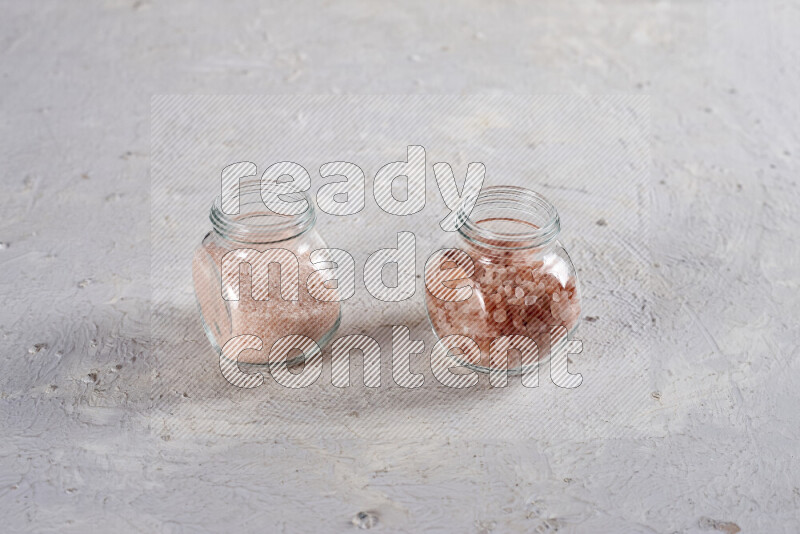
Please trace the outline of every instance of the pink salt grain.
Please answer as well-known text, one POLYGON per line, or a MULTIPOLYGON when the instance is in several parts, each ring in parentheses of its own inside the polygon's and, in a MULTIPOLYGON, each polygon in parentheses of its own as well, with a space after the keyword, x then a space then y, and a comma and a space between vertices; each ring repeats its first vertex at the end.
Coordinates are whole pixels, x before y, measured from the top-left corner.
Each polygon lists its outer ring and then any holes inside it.
MULTIPOLYGON (((242 335, 255 335, 261 339, 264 348, 259 351, 243 351, 239 356, 239 362, 261 364, 282 361, 286 355, 274 355, 270 349, 277 340, 289 334, 302 335, 318 341, 337 324, 341 304, 336 301, 321 301, 311 296, 304 282, 299 284, 298 301, 285 300, 278 294, 270 295, 269 300, 255 300, 252 296, 252 273, 242 277, 239 300, 224 301, 220 289, 220 280, 213 275, 219 268, 222 258, 229 250, 212 242, 205 243, 196 252, 193 263, 193 273, 198 299, 206 325, 212 325, 216 344, 223 346, 232 338, 242 335)), ((290 241, 282 245, 287 248, 294 248, 299 261, 299 281, 306 281, 314 271, 310 258, 310 251, 301 250, 290 241)), ((265 249, 270 247, 252 244, 253 248, 265 249)))
MULTIPOLYGON (((493 341, 501 336, 522 335, 535 341, 540 355, 547 354, 557 339, 550 340, 551 329, 555 326, 564 326, 569 333, 577 323, 581 309, 575 278, 571 275, 565 280, 556 276, 552 260, 542 261, 540 251, 529 249, 496 252, 479 246, 469 247, 465 250, 475 263, 473 292, 479 296, 455 303, 445 303, 426 292, 426 301, 434 330, 440 339, 450 334, 465 333, 476 342, 480 350, 480 361, 462 354, 470 363, 487 366, 493 341)), ((519 361, 519 351, 510 351, 509 356, 509 368, 515 368, 514 360, 519 361)), ((435 266, 430 272, 438 272, 435 266)))

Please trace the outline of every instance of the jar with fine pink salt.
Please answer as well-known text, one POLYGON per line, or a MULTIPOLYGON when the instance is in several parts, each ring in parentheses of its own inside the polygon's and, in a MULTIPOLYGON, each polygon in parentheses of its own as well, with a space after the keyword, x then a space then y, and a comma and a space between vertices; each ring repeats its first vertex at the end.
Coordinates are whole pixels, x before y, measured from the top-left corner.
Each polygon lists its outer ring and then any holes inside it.
POLYGON ((521 187, 496 186, 484 188, 470 214, 460 213, 461 228, 451 233, 445 248, 431 256, 426 267, 426 307, 432 328, 452 358, 462 365, 485 372, 496 371, 523 372, 536 366, 562 347, 577 326, 581 311, 580 295, 576 271, 568 254, 557 238, 560 231, 560 221, 556 208, 540 194, 521 187))
POLYGON ((242 182, 238 191, 239 199, 238 213, 232 215, 224 212, 220 198, 215 199, 210 212, 211 231, 207 233, 195 251, 192 267, 196 299, 205 332, 213 348, 217 353, 246 364, 297 364, 313 356, 332 339, 340 323, 340 303, 335 290, 315 282, 317 274, 311 261, 322 262, 327 246, 315 227, 316 217, 312 202, 303 192, 284 196, 306 200, 307 210, 295 215, 283 215, 269 210, 261 198, 258 180, 242 182), (271 350, 276 341, 287 336, 306 336, 315 342, 314 354, 297 350, 271 350), (257 336, 261 341, 261 350, 222 351, 228 342, 240 336, 257 336))

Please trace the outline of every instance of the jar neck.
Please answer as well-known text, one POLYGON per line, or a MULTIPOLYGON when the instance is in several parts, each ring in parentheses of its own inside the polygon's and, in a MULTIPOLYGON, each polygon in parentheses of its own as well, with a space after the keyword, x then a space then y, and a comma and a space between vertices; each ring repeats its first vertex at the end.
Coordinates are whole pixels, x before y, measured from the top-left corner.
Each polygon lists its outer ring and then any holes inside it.
POLYGON ((482 190, 470 215, 462 212, 458 215, 462 224, 458 231, 469 247, 488 253, 530 249, 542 249, 554 242, 560 231, 560 222, 557 210, 548 200, 541 195, 525 188, 512 186, 491 186, 482 190))
POLYGON ((316 215, 310 197, 305 193, 291 193, 282 196, 288 201, 305 199, 308 207, 304 212, 293 215, 285 215, 277 213, 267 208, 261 197, 259 180, 242 181, 238 192, 234 190, 221 192, 226 198, 218 197, 212 205, 209 217, 215 232, 226 240, 244 244, 264 244, 275 243, 295 238, 312 228, 316 221, 316 215), (221 206, 230 206, 232 195, 239 195, 239 213, 231 214, 224 212, 221 206))

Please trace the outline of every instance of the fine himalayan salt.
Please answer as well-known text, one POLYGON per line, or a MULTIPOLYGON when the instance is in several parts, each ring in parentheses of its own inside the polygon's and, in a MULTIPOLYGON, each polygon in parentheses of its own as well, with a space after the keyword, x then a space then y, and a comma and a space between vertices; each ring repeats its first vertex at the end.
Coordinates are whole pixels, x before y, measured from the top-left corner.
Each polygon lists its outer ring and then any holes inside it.
MULTIPOLYGON (((449 283, 454 287, 471 286, 473 293, 469 299, 459 302, 448 302, 435 297, 427 287, 438 282, 433 278, 443 265, 447 270, 457 259, 445 255, 426 271, 426 301, 432 326, 439 338, 454 334, 466 335, 476 342, 481 352, 480 361, 463 362, 489 368, 491 342, 501 336, 520 335, 527 336, 536 342, 540 359, 550 352, 550 346, 561 339, 550 339, 551 327, 562 326, 569 332, 576 326, 581 310, 575 277, 563 274, 569 272, 566 261, 555 252, 547 252, 541 249, 520 249, 489 252, 486 248, 463 246, 463 250, 473 259, 474 273, 467 281, 449 283)), ((520 365, 519 351, 511 350, 508 355, 508 369, 514 369, 520 365)), ((467 358, 463 350, 462 354, 458 358, 467 358)))
MULTIPOLYGON (((193 273, 198 300, 206 327, 210 331, 219 347, 223 347, 228 340, 239 335, 256 335, 262 340, 263 345, 260 351, 248 350, 242 351, 237 358, 240 363, 262 364, 276 363, 287 360, 285 352, 283 356, 270 354, 270 349, 275 341, 287 335, 301 335, 309 337, 318 343, 327 334, 331 333, 339 320, 340 303, 320 301, 310 295, 305 282, 314 271, 309 256, 312 249, 301 238, 284 241, 275 246, 253 245, 220 246, 214 239, 207 238, 197 250, 193 260, 193 273), (220 267, 223 256, 234 248, 250 248, 262 251, 269 248, 283 248, 292 251, 297 257, 299 264, 299 295, 296 301, 285 300, 281 297, 277 263, 269 267, 269 300, 253 300, 251 292, 252 282, 249 269, 245 269, 240 279, 239 300, 224 300, 221 293, 220 267)), ((290 361, 302 355, 298 349, 287 354, 290 361)))

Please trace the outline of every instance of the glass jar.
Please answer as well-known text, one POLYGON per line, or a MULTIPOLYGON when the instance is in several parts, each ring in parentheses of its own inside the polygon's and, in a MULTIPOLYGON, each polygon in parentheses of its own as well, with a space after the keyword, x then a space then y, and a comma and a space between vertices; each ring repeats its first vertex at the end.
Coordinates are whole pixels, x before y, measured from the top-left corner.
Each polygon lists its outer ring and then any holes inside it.
POLYGON ((457 215, 463 223, 457 231, 449 233, 445 248, 432 256, 426 266, 426 308, 433 331, 453 358, 460 364, 483 372, 506 371, 520 373, 532 368, 562 346, 577 326, 581 311, 580 296, 576 271, 565 249, 556 238, 561 230, 557 209, 541 195, 525 188, 509 186, 484 187, 468 217, 463 211, 457 215), (493 346, 493 342, 505 336, 522 336, 509 346, 507 337, 493 346), (474 341, 476 345, 465 345, 461 335, 474 341), (461 300, 455 295, 458 287, 462 293, 461 300))
POLYGON ((328 248, 315 228, 316 217, 312 202, 303 192, 288 195, 306 199, 308 209, 298 215, 282 215, 269 210, 260 197, 259 180, 243 181, 239 190, 239 214, 229 215, 223 211, 221 198, 217 198, 211 207, 210 218, 212 227, 195 251, 193 262, 193 276, 196 300, 205 332, 214 350, 220 355, 227 341, 242 335, 258 336, 262 343, 262 350, 244 350, 238 356, 239 363, 268 365, 278 363, 292 365, 303 362, 315 354, 280 351, 284 356, 269 354, 275 341, 288 335, 302 335, 314 340, 320 350, 331 340, 340 323, 340 302, 319 300, 309 293, 307 282, 314 270, 310 259, 312 252, 328 248), (275 254, 269 258, 289 259, 286 263, 259 263, 259 259, 268 259, 265 254, 275 254), (286 251, 291 252, 298 260, 292 272, 293 261, 286 251), (228 273, 225 281, 221 273, 228 273))

